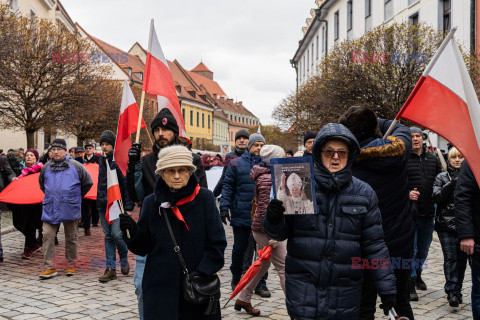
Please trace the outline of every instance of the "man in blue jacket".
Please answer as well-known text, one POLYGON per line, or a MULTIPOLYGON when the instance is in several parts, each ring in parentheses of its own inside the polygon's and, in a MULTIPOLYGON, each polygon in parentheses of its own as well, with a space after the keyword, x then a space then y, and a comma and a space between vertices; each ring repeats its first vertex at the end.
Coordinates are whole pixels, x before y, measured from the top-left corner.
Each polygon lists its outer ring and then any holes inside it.
POLYGON ((265 138, 260 134, 256 133, 250 135, 247 147, 247 151, 243 153, 241 157, 237 158, 230 162, 227 168, 224 179, 220 203, 220 215, 223 223, 226 224, 228 219, 233 229, 234 241, 232 252, 232 262, 230 268, 232 275, 232 287, 236 285, 240 280, 242 274, 243 258, 247 249, 249 238, 251 231, 251 222, 252 200, 254 196, 254 182, 250 180, 250 171, 254 165, 258 165, 261 161, 259 154, 261 149, 265 143, 265 138))

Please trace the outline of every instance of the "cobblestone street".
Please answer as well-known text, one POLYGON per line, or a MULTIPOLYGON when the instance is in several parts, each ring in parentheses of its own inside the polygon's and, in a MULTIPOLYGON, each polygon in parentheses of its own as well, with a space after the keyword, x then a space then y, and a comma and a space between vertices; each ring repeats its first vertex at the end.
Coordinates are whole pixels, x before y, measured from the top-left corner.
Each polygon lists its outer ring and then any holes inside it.
MULTIPOLYGON (((100 228, 92 228, 92 237, 83 237, 83 229, 79 230, 79 244, 78 255, 84 265, 74 277, 65 277, 63 270, 59 270, 58 276, 48 280, 40 281, 37 276, 42 270, 43 255, 40 251, 32 260, 24 260, 20 258, 23 248, 23 236, 17 231, 2 235, 5 261, 0 266, 0 319, 134 319, 138 317, 137 304, 133 283, 134 256, 130 254, 131 273, 128 277, 117 273, 118 279, 105 284, 98 283, 98 278, 104 271, 102 264, 104 257, 103 232, 100 228)), ((424 271, 424 279, 428 287, 428 291, 419 291, 420 301, 413 304, 416 320, 451 319, 471 319, 470 298, 470 272, 468 267, 463 293, 463 304, 458 308, 449 307, 443 289, 444 279, 442 265, 443 259, 439 242, 436 238, 432 244, 428 262, 428 269, 424 271)), ((264 319, 289 319, 284 304, 284 295, 280 288, 278 277, 275 271, 270 270, 267 284, 272 294, 271 298, 263 299, 255 294, 251 303, 261 310, 264 319)), ((231 228, 227 227, 228 245, 225 266, 219 274, 222 280, 222 308, 231 292, 229 268, 232 240, 231 228)), ((239 313, 233 310, 233 301, 222 311, 223 319, 250 319, 244 312, 239 313)), ((57 247, 57 258, 63 258, 64 237, 62 228, 59 234, 60 243, 57 247)), ((377 312, 376 319, 387 319, 381 313, 377 312)))

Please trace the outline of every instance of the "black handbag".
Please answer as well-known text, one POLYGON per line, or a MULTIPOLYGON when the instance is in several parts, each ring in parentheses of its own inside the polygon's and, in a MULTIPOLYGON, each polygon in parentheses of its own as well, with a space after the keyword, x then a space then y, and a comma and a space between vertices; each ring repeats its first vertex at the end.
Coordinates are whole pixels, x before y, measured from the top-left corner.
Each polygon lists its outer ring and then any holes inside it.
MULTIPOLYGON (((163 213, 174 246, 174 250, 177 256, 181 266, 183 275, 182 282, 182 286, 183 296, 186 302, 194 304, 204 305, 208 305, 205 315, 212 315, 216 313, 220 297, 220 280, 217 274, 204 276, 197 274, 190 274, 186 266, 183 256, 180 251, 180 248, 177 243, 172 230, 166 210, 164 210, 163 213)), ((160 212, 161 216, 164 208, 160 207, 160 212)))

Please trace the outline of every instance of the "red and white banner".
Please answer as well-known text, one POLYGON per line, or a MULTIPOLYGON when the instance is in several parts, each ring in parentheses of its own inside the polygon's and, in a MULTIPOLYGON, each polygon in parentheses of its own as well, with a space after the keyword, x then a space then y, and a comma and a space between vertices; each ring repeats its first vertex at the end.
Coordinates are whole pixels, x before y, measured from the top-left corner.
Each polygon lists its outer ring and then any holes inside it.
POLYGON ((107 200, 106 217, 106 221, 111 225, 115 219, 119 218, 120 213, 122 213, 118 201, 121 201, 122 197, 121 196, 121 191, 119 186, 117 173, 115 169, 111 170, 107 159, 106 161, 107 177, 107 200))
MULTIPOLYGON (((114 159, 117 164, 124 175, 126 174, 128 163, 128 152, 132 145, 131 134, 136 133, 139 114, 139 109, 128 82, 125 80, 124 84, 119 118, 114 153, 114 159)), ((141 128, 145 128, 147 126, 142 118, 141 124, 141 128)))
POLYGON ((459 49, 453 37, 455 30, 454 28, 441 45, 396 118, 401 118, 409 120, 435 132, 443 137, 455 146, 463 155, 472 169, 478 184, 480 180, 480 105, 476 93, 459 49))
POLYGON ((148 50, 143 81, 143 91, 150 94, 157 96, 158 106, 157 112, 166 107, 171 111, 175 118, 179 127, 179 136, 186 138, 186 133, 184 121, 173 80, 168 64, 158 40, 154 27, 154 23, 152 18, 149 40, 148 50))

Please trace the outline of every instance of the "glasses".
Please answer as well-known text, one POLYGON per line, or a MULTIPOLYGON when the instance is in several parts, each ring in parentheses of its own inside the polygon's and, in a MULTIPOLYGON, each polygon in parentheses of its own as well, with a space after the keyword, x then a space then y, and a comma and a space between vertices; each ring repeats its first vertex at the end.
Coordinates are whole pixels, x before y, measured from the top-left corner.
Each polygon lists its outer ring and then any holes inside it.
POLYGON ((328 158, 333 158, 336 153, 340 159, 344 159, 348 157, 348 151, 342 150, 334 151, 336 150, 321 150, 321 151, 327 159, 328 158))
POLYGON ((177 173, 180 175, 184 175, 190 172, 189 171, 187 168, 185 168, 183 167, 178 169, 168 168, 163 171, 166 175, 173 176, 177 173))

